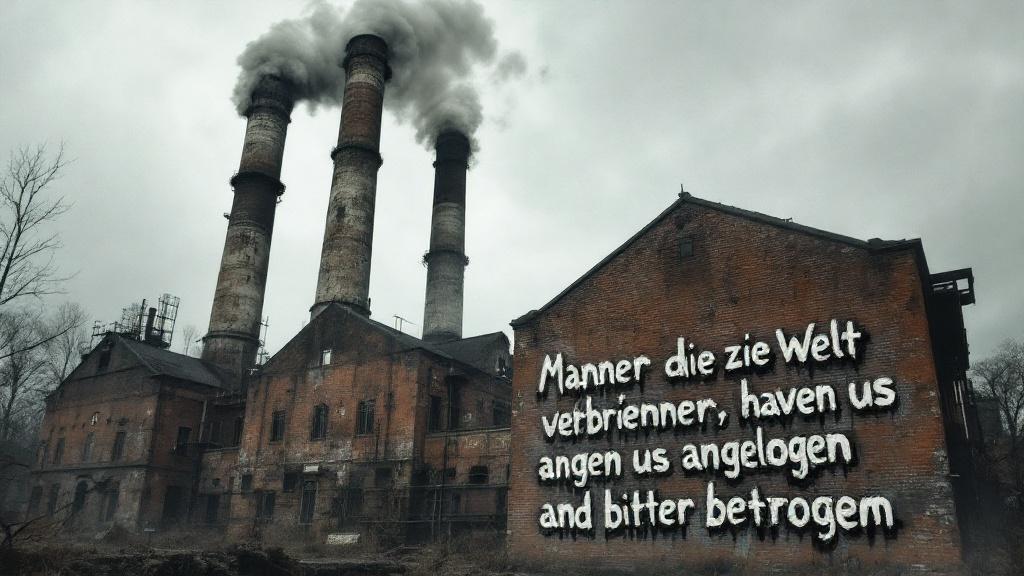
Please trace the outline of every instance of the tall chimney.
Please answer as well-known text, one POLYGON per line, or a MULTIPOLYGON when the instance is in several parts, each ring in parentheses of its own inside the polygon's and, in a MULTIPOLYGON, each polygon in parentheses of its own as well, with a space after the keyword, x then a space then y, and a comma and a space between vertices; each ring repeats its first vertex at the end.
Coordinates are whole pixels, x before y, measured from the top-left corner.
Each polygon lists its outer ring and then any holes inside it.
POLYGON ((462 338, 464 270, 469 261, 465 255, 465 210, 466 180, 470 150, 469 140, 463 133, 455 131, 444 131, 437 137, 436 144, 435 179, 429 250, 424 257, 428 267, 423 325, 423 339, 429 341, 442 341, 462 338))
POLYGON ((332 153, 334 168, 315 300, 310 315, 315 316, 331 302, 341 303, 365 315, 369 315, 369 286, 377 173, 382 163, 379 151, 384 87, 391 74, 388 64, 388 48, 385 40, 373 35, 358 35, 347 43, 345 63, 346 79, 338 142, 332 153))
POLYGON ((279 179, 287 129, 294 102, 290 83, 278 77, 264 76, 253 91, 250 107, 244 112, 248 119, 239 170, 231 179, 234 195, 208 330, 204 340, 203 359, 218 365, 236 376, 236 385, 254 364, 259 343, 260 329, 276 204, 285 187, 279 179))

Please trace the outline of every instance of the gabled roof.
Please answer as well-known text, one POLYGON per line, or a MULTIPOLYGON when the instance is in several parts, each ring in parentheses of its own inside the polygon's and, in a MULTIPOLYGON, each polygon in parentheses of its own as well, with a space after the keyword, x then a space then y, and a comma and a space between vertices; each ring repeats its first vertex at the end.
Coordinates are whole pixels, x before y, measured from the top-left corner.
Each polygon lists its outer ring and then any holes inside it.
POLYGON ((670 214, 684 204, 690 204, 714 210, 760 223, 875 252, 920 246, 920 239, 898 240, 883 240, 875 238, 866 241, 799 224, 788 220, 695 197, 687 192, 681 192, 677 200, 645 226, 539 309, 532 310, 510 322, 510 326, 517 327, 529 322, 536 315, 547 310, 624 251, 637 240, 661 222, 670 214))
POLYGON ((218 388, 226 388, 226 382, 221 378, 213 367, 206 364, 200 359, 142 343, 132 339, 119 336, 111 335, 114 339, 138 358, 143 365, 155 376, 165 376, 218 388))
MULTIPOLYGON (((347 318, 363 324, 376 331, 383 333, 397 342, 400 347, 399 352, 420 349, 435 355, 461 364, 470 368, 492 374, 492 370, 484 370, 474 362, 471 353, 476 347, 494 341, 487 339, 500 337, 505 339, 505 345, 508 345, 507 336, 500 332, 447 342, 440 344, 427 342, 370 318, 338 303, 330 303, 292 338, 278 353, 299 337, 303 332, 311 328, 329 310, 345 314, 347 318)), ((273 356, 267 364, 273 364, 273 356)))
POLYGON ((502 332, 495 332, 477 336, 444 342, 430 343, 433 348, 450 355, 462 361, 473 365, 484 371, 493 372, 495 367, 491 364, 493 358, 490 353, 497 347, 502 347, 507 351, 510 344, 506 335, 502 332))

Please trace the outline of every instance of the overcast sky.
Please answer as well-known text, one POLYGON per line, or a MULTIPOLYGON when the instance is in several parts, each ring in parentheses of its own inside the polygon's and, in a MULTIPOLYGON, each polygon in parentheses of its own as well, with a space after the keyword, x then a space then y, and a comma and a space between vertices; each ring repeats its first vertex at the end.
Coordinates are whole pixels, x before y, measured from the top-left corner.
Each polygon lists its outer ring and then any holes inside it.
MULTIPOLYGON (((542 305, 675 200, 681 183, 697 196, 860 238, 922 238, 931 272, 973 266, 979 303, 965 310, 974 359, 988 355, 1006 337, 1024 338, 1024 225, 1024 2, 556 2, 540 0, 486 4, 502 48, 521 50, 529 66, 524 78, 507 85, 482 81, 485 122, 478 135, 481 147, 469 176, 465 335, 509 329, 508 321, 542 305)), ((65 245, 58 258, 63 270, 74 273, 65 298, 81 302, 95 319, 116 320, 124 304, 168 292, 181 297, 179 324, 206 330, 231 199, 228 180, 238 165, 245 125, 230 101, 240 51, 274 22, 304 15, 306 2, 56 2, 4 0, 0 13, 0 154, 22 144, 64 141, 73 162, 59 186, 76 204, 59 222, 65 245)), ((331 176, 330 151, 337 138, 339 109, 299 107, 289 128, 282 179, 288 187, 277 214, 264 315, 270 318, 268 347, 273 353, 305 323, 314 294, 331 176)), ((416 144, 412 127, 384 118, 370 293, 374 318, 391 325, 395 313, 417 324, 406 330, 420 335, 432 189, 432 152, 416 144)))

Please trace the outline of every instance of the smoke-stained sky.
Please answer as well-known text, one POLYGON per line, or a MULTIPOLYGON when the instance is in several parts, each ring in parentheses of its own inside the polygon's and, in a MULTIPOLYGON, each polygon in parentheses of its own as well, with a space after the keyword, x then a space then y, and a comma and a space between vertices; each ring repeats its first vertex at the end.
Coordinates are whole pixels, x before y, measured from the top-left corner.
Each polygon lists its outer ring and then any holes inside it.
MULTIPOLYGON (((553 2, 539 0, 485 4, 499 45, 522 54, 502 61, 480 84, 484 119, 468 187, 466 335, 508 329, 508 321, 543 304, 671 203, 681 184, 698 196, 864 239, 922 237, 931 271, 973 266, 979 303, 965 310, 974 359, 989 354, 1004 337, 1024 338, 1024 225, 1024 4, 1017 2, 679 2, 553 2)), ((241 51, 275 22, 308 14, 308 4, 275 1, 154 3, 6 1, 0 10, 0 154, 25 143, 64 141, 74 161, 59 184, 76 205, 60 222, 65 246, 58 258, 64 270, 76 273, 65 297, 81 302, 95 318, 112 321, 129 301, 170 291, 183 299, 178 324, 206 328, 231 200, 228 180, 238 165, 244 126, 231 101, 241 51)), ((265 312, 270 318, 268 346, 274 352, 303 325, 313 300, 339 115, 337 108, 296 108, 289 130, 282 179, 288 187, 277 213, 265 312)), ((432 154, 416 142, 414 126, 387 115, 383 127, 371 288, 374 318, 391 325, 394 313, 417 323, 408 330, 418 335, 422 313, 432 185, 432 154)))

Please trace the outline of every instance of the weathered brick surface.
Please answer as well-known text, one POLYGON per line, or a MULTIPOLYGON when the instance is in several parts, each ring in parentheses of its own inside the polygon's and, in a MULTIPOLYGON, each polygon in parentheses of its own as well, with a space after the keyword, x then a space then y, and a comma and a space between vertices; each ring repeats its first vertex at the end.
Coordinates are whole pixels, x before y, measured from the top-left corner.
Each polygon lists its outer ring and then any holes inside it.
POLYGON ((958 572, 961 555, 948 472, 944 434, 921 277, 923 267, 913 243, 899 249, 877 250, 755 220, 684 201, 618 255, 538 315, 523 319, 515 333, 510 511, 509 523, 511 556, 527 566, 591 571, 658 572, 681 569, 703 574, 745 569, 785 574, 811 573, 958 572), (774 331, 801 332, 812 321, 824 326, 831 319, 852 320, 870 334, 863 362, 807 370, 777 362, 770 372, 748 377, 755 392, 815 384, 832 384, 842 408, 841 418, 797 418, 785 426, 765 424, 765 435, 782 437, 825 430, 847 432, 859 459, 849 471, 823 471, 806 487, 791 485, 781 471, 742 477, 736 484, 714 477, 720 497, 748 494, 753 485, 770 496, 881 495, 892 500, 900 526, 894 538, 840 535, 836 546, 823 550, 813 545, 810 530, 799 534, 786 528, 760 539, 753 529, 711 534, 704 526, 704 493, 709 476, 686 476, 680 472, 679 449, 684 443, 752 437, 752 428, 739 425, 739 376, 717 374, 712 382, 667 383, 662 369, 680 335, 715 353, 721 365, 723 346, 741 342, 745 333, 776 346, 774 331), (537 398, 537 384, 544 356, 561 352, 569 364, 647 356, 653 361, 644 386, 627 390, 628 398, 679 400, 713 397, 731 413, 728 429, 705 434, 697 432, 614 435, 612 439, 545 442, 540 417, 572 408, 575 396, 537 398), (659 497, 692 497, 698 512, 684 532, 606 538, 601 522, 604 483, 592 481, 596 530, 593 535, 543 535, 538 523, 541 504, 579 500, 569 491, 540 484, 536 475, 540 456, 610 449, 623 453, 624 475, 608 485, 621 494, 638 488, 659 490, 659 497), (898 409, 873 415, 853 414, 845 399, 848 382, 889 375, 897 383, 898 409), (658 480, 638 480, 630 469, 632 447, 668 447, 674 474, 658 480), (681 256, 681 239, 692 240, 693 256, 681 256))
POLYGON ((192 445, 187 451, 175 451, 179 427, 191 428, 190 443, 195 441, 201 425, 204 401, 213 394, 209 388, 161 376, 155 377, 124 344, 118 343, 111 348, 109 363, 106 367, 99 366, 102 345, 91 353, 66 381, 49 397, 40 434, 41 446, 33 476, 33 484, 42 495, 35 512, 45 514, 52 485, 58 485, 58 507, 69 513, 77 484, 83 481, 89 490, 83 507, 71 527, 85 531, 115 522, 129 528, 159 527, 164 519, 164 500, 168 487, 179 487, 182 491, 179 520, 186 519, 198 453, 192 445), (104 490, 117 485, 118 502, 113 518, 108 520, 100 513, 105 501, 104 490), (118 432, 123 432, 125 440, 121 457, 114 459, 113 449, 118 432), (64 441, 63 453, 59 463, 54 462, 56 447, 62 437, 64 441), (93 447, 87 456, 85 448, 91 433, 93 447))
POLYGON ((252 530, 257 492, 275 492, 275 513, 262 529, 285 533, 299 529, 301 482, 316 481, 316 501, 313 522, 305 531, 320 538, 339 529, 338 502, 348 488, 368 489, 362 504, 361 515, 395 503, 381 501, 382 490, 395 490, 399 519, 408 513, 406 500, 416 472, 423 471, 431 394, 444 399, 443 413, 447 410, 448 392, 445 379, 454 379, 461 409, 459 423, 463 427, 491 426, 494 400, 508 400, 509 387, 496 385, 494 376, 416 347, 411 339, 396 338, 394 333, 341 306, 333 305, 326 308, 267 364, 260 378, 250 387, 246 407, 244 432, 233 475, 231 506, 232 531, 237 537, 247 536, 252 530), (311 439, 311 427, 316 405, 328 406, 327 437, 311 439), (357 431, 360 401, 375 402, 372 431, 363 435, 357 431), (271 440, 273 413, 285 412, 285 429, 281 440, 271 440), (293 491, 283 492, 285 474, 296 474, 300 485, 293 491), (241 489, 241 477, 252 475, 252 489, 241 489), (330 364, 322 364, 323 350, 331 350, 330 364), (384 470, 389 477, 377 477, 384 470))

